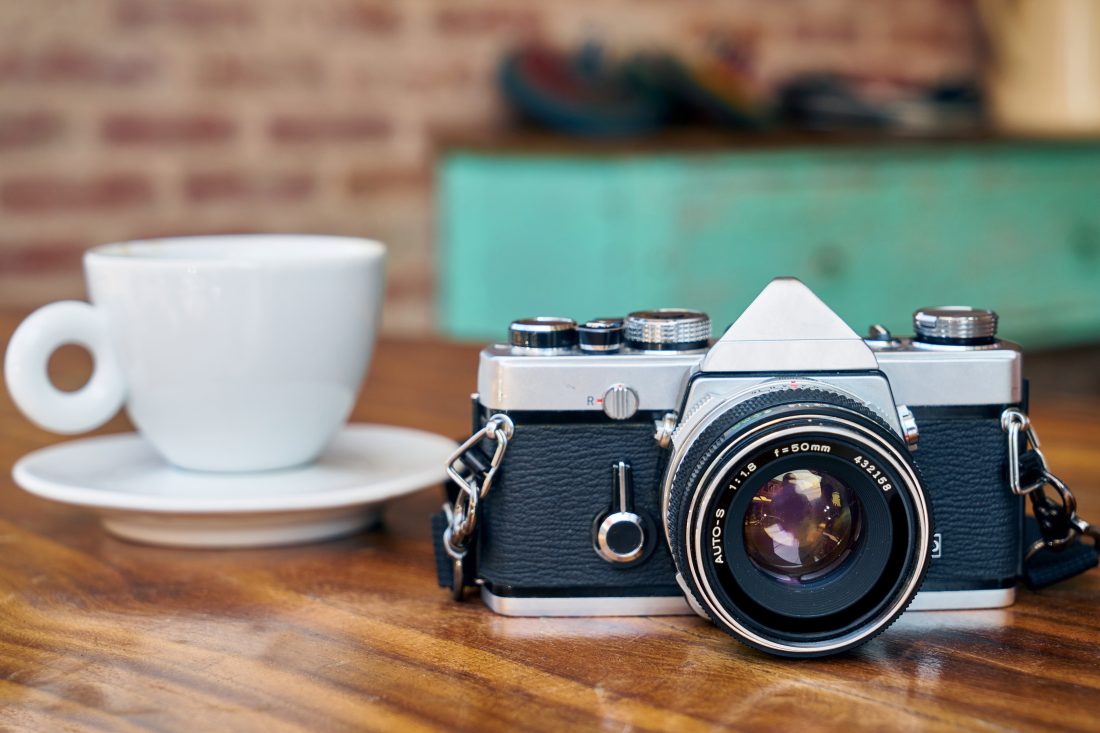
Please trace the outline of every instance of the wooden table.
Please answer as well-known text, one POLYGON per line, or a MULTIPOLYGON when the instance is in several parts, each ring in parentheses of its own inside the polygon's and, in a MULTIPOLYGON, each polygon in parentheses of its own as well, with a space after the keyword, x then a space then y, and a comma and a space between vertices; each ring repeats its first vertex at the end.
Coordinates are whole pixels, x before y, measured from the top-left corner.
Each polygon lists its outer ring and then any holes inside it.
MULTIPOLYGON (((32 498, 15 487, 6 472, 19 455, 59 440, 22 420, 4 392, 0 400, 0 715, 0 730, 219 730, 306 731, 343 730, 705 730, 723 727, 805 731, 835 729, 1099 730, 1100 722, 1100 572, 1095 571, 1037 595, 1023 590, 1016 606, 1000 611, 910 613, 877 640, 840 659, 793 662, 771 658, 743 647, 698 618, 514 619, 494 615, 476 601, 456 606, 435 582, 426 517, 439 503, 438 488, 393 503, 385 529, 334 542, 293 548, 230 552, 157 549, 115 540, 85 511, 32 498)), ((354 419, 407 425, 457 436, 467 430, 468 394, 475 382, 476 349, 431 343, 383 342, 354 419)), ((1077 492, 1083 514, 1100 520, 1100 404, 1045 402, 1034 413, 1050 459, 1077 492)), ((61 384, 77 385, 88 364, 78 351, 55 357, 54 373, 61 384)), ((0 317, 0 337, 5 343, 17 319, 0 317)), ((119 417, 104 432, 129 429, 119 417)))

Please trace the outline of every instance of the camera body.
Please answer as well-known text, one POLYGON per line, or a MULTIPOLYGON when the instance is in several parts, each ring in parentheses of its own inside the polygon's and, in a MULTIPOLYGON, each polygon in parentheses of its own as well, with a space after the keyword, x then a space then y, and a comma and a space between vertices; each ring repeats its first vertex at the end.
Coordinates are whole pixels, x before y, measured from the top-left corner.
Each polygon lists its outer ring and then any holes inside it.
POLYGON ((480 510, 475 574, 485 603, 497 613, 522 616, 647 615, 699 612, 751 646, 794 657, 831 653, 855 646, 882 630, 904 610, 991 608, 1012 604, 1022 559, 1024 503, 1009 490, 1002 412, 1025 402, 1019 347, 996 339, 996 314, 967 308, 926 309, 915 314, 917 337, 896 339, 879 326, 862 339, 799 281, 781 277, 770 284, 718 341, 711 343, 709 320, 699 312, 657 310, 575 326, 564 318, 515 321, 510 342, 481 351, 474 421, 504 412, 515 425, 505 460, 480 510))

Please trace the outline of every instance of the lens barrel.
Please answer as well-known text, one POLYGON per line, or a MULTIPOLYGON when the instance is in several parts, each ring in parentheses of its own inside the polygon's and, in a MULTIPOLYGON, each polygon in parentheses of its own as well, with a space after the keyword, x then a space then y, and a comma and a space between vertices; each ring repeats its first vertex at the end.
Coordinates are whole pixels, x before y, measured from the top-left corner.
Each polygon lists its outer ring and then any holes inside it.
POLYGON ((774 654, 797 657, 830 655, 855 647, 885 629, 908 606, 924 577, 930 548, 930 511, 918 474, 900 437, 872 410, 844 396, 813 388, 770 393, 733 405, 704 428, 669 469, 671 480, 667 486, 667 527, 671 550, 686 586, 718 626, 749 645, 774 654))

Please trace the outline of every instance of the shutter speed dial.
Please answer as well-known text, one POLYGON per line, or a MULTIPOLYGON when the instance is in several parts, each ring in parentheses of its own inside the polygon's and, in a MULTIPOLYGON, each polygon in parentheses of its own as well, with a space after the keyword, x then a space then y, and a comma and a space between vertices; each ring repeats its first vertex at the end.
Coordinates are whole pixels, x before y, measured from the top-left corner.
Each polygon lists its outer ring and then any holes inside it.
POLYGON ((687 351, 708 348, 711 331, 710 317, 700 311, 663 308, 645 311, 632 312, 626 319, 625 330, 626 341, 631 348, 644 351, 687 351))
POLYGON ((630 463, 619 461, 612 466, 614 497, 611 510, 596 517, 593 528, 595 550, 602 559, 614 565, 625 567, 642 560, 652 547, 654 535, 652 524, 645 515, 635 512, 633 506, 633 489, 630 463))

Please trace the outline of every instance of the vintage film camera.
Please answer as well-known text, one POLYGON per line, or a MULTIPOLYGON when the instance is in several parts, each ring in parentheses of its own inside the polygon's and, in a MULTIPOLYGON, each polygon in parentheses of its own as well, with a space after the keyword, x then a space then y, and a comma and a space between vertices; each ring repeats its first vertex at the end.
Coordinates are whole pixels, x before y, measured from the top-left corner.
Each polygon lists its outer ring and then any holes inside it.
POLYGON ((1028 427, 1019 346, 996 339, 997 314, 967 307, 926 308, 914 313, 915 337, 898 339, 877 325, 864 340, 797 279, 774 279, 718 341, 712 343, 710 320, 702 312, 662 309, 577 325, 570 319, 541 317, 512 322, 509 344, 492 345, 481 351, 473 435, 451 460, 454 502, 435 521, 441 582, 457 591, 474 584, 489 607, 505 615, 656 615, 695 611, 750 646, 784 656, 820 656, 856 647, 884 629, 905 610, 996 608, 1012 604, 1026 558, 1042 550, 1072 546, 1074 563, 1095 562, 1095 547, 1075 540, 1092 529, 1043 488, 1065 489, 1047 470, 1028 427), (1025 495, 1062 518, 1043 527, 1042 537, 1025 539, 1025 495))

